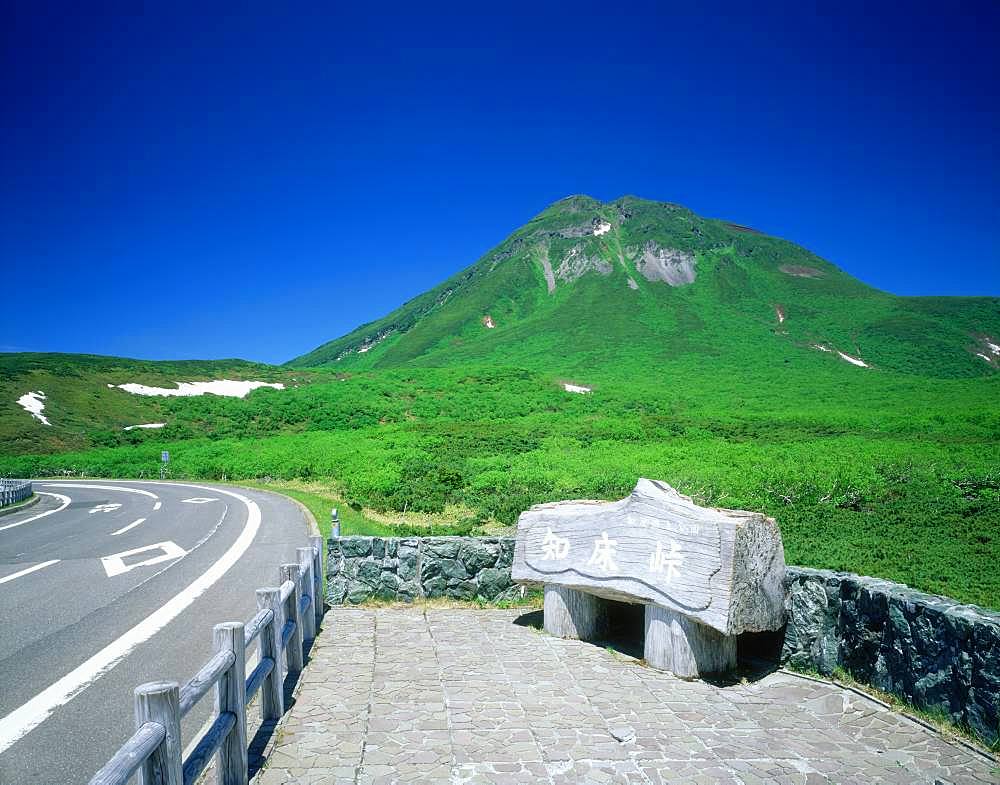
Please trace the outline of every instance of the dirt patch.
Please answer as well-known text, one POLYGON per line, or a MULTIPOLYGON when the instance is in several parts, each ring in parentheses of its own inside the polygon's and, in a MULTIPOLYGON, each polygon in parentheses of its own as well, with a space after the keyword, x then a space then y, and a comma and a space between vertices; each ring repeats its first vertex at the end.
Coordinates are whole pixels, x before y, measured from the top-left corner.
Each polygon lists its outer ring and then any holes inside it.
POLYGON ((794 277, 809 278, 813 279, 823 277, 824 273, 818 269, 810 267, 797 265, 782 265, 778 268, 781 272, 794 277))
POLYGON ((553 270, 549 258, 549 249, 547 244, 542 244, 538 250, 538 257, 543 270, 549 294, 552 294, 556 288, 556 284, 553 270))
POLYGON ((684 286, 693 283, 696 277, 695 264, 695 259, 693 255, 676 249, 664 248, 659 247, 656 243, 649 241, 644 247, 636 262, 636 269, 647 281, 662 281, 674 287, 684 286))
POLYGON ((556 277, 565 282, 572 282, 578 279, 588 272, 594 271, 604 276, 611 275, 612 265, 600 256, 589 256, 584 253, 581 246, 573 246, 566 255, 555 272, 556 277))

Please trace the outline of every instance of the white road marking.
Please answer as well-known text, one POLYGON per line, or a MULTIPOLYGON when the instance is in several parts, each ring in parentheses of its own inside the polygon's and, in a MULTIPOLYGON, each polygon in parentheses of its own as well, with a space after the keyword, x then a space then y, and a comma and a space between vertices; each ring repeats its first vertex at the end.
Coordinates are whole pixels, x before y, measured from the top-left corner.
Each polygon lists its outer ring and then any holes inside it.
POLYGON ((138 567, 149 566, 173 559, 181 558, 186 555, 186 551, 171 541, 166 541, 150 545, 144 546, 100 558, 108 577, 113 577, 130 571, 138 567), (130 564, 126 564, 123 557, 154 550, 163 551, 158 555, 145 560, 130 564))
POLYGON ((41 563, 15 573, 0 578, 0 584, 2 584, 16 579, 23 576, 57 563, 61 560, 56 559, 41 563))
POLYGON ((112 512, 122 507, 122 504, 118 503, 108 503, 104 504, 100 504, 89 510, 89 514, 112 512))
POLYGON ((219 500, 215 498, 201 497, 196 497, 183 500, 183 503, 202 504, 218 501, 219 500))
POLYGON ((161 501, 157 500, 153 507, 153 511, 156 511, 160 509, 162 505, 161 501))
MULTIPOLYGON (((49 717, 55 709, 66 703, 111 669, 137 646, 149 639, 187 608, 221 578, 242 556, 251 545, 260 527, 261 515, 259 506, 251 499, 235 492, 219 489, 218 491, 242 501, 247 506, 248 516, 244 529, 224 555, 204 573, 166 603, 128 631, 14 711, 0 719, 0 754, 49 717)), ((199 487, 178 483, 168 483, 180 487, 199 487)))
POLYGON ((61 511, 67 507, 71 502, 71 498, 62 494, 48 493, 40 491, 35 492, 42 495, 47 495, 55 497, 62 502, 61 506, 55 509, 46 511, 23 520, 5 525, 0 527, 0 531, 2 531, 20 526, 61 511))
POLYGON ((118 491, 134 493, 144 495, 155 500, 160 499, 157 495, 149 491, 143 489, 120 486, 115 486, 75 483, 44 483, 42 487, 71 488, 81 488, 118 491))
POLYGON ((144 522, 147 518, 140 518, 132 523, 127 525, 116 531, 111 533, 111 536, 116 536, 124 533, 139 525, 144 522))

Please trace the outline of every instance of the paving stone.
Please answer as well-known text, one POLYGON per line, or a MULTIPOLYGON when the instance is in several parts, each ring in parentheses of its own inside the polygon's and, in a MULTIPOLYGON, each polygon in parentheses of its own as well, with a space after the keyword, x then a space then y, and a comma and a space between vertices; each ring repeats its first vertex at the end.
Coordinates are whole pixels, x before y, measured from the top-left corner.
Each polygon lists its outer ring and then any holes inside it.
POLYGON ((980 785, 997 782, 996 763, 942 737, 874 701, 834 685, 778 671, 756 681, 724 685, 685 681, 644 666, 640 660, 584 642, 554 639, 516 621, 524 611, 396 608, 357 608, 329 612, 291 706, 278 731, 256 785, 425 785, 616 785, 620 783, 720 785, 931 785, 980 785))

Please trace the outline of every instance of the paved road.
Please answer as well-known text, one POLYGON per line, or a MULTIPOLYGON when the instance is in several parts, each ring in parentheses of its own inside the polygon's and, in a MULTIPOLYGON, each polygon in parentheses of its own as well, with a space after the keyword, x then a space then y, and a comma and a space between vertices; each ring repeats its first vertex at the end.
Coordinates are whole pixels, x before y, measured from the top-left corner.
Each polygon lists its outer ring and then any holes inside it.
POLYGON ((283 720, 258 785, 392 785, 807 785, 984 785, 997 782, 997 764, 961 745, 954 744, 879 703, 835 685, 777 671, 754 681, 723 684, 684 680, 648 667, 629 655, 577 640, 561 640, 532 629, 542 614, 513 610, 340 608, 329 612, 303 675, 296 702, 283 720))
MULTIPOLYGON (((272 494, 217 486, 122 481, 36 482, 42 501, 28 510, 0 518, 0 730, 0 785, 86 783, 132 732, 132 690, 143 681, 172 678, 183 684, 212 655, 211 628, 218 622, 249 619, 256 612, 254 588, 278 584, 278 564, 294 560, 295 548, 308 544, 309 527, 297 505, 272 494)), ((184 721, 184 744, 195 736, 209 716, 212 701, 209 694, 184 721)))

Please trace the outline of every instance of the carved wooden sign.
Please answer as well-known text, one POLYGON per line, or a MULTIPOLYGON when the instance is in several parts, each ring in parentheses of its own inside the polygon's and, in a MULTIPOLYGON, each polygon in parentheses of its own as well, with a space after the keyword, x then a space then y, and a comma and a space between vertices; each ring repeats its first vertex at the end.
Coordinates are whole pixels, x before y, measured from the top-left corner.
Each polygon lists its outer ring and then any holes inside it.
POLYGON ((570 501, 535 506, 519 517, 512 576, 516 582, 563 586, 610 599, 662 606, 729 635, 778 628, 784 623, 784 561, 780 533, 773 520, 754 513, 700 507, 665 483, 641 479, 629 498, 615 502, 570 501))

